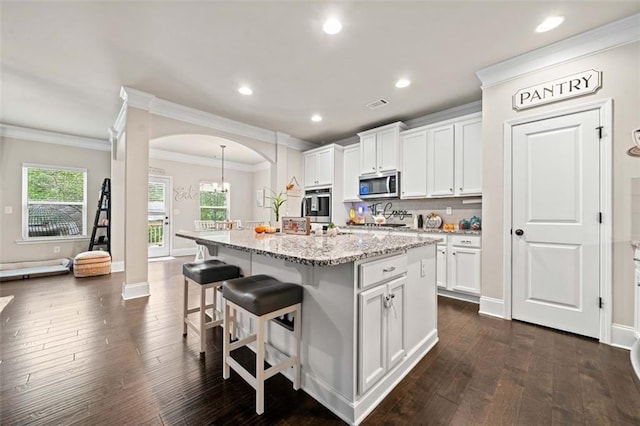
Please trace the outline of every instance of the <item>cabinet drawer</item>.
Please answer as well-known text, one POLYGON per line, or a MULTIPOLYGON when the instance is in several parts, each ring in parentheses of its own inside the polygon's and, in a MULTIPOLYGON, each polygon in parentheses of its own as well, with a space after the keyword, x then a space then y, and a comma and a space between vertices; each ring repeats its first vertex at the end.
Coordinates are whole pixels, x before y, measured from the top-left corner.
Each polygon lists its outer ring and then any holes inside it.
POLYGON ((453 235, 455 236, 451 236, 451 240, 452 246, 462 247, 475 248, 481 248, 481 236, 457 235, 453 235))
POLYGON ((359 266, 359 285, 361 289, 367 288, 390 279, 401 275, 407 272, 407 255, 400 255, 366 263, 359 266))

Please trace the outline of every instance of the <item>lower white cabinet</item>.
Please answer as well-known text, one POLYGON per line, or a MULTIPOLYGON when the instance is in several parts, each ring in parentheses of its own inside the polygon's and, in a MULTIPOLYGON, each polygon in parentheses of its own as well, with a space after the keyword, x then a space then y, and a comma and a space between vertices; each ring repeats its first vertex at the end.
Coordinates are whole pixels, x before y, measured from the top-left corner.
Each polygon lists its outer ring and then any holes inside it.
POLYGON ((359 296, 359 321, 360 325, 359 346, 359 358, 358 385, 360 394, 364 393, 402 359, 406 353, 405 340, 405 288, 407 280, 406 274, 389 282, 361 292, 359 296))
POLYGON ((436 280, 438 288, 450 291, 455 291, 480 296, 481 287, 481 236, 457 235, 443 235, 444 240, 442 244, 438 244, 436 251, 436 280))

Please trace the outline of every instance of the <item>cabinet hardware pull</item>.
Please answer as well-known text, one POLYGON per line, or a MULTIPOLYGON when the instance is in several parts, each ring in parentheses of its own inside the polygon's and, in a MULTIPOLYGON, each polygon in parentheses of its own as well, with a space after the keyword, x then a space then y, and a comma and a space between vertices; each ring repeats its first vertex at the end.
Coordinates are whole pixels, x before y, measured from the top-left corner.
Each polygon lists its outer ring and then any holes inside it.
POLYGON ((461 187, 458 189, 461 191, 464 189, 461 187))
POLYGON ((453 188, 450 188, 449 191, 452 192, 453 192, 453 188))
POLYGON ((461 243, 464 244, 471 244, 471 241, 469 240, 462 240, 461 243))
POLYGON ((383 272, 391 272, 395 271, 396 267, 392 266, 388 268, 383 268, 383 272))

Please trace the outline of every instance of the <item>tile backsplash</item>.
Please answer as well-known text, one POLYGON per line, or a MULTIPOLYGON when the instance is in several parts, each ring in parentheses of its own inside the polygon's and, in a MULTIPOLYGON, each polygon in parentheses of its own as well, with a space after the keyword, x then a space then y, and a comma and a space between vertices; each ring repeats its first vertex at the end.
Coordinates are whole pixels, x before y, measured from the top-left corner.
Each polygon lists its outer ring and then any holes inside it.
POLYGON ((379 203, 377 207, 379 211, 386 208, 387 215, 393 211, 406 211, 410 214, 402 219, 397 216, 394 216, 387 219, 387 223, 402 223, 413 226, 413 215, 417 215, 422 214, 424 218, 432 212, 434 212, 441 217, 444 223, 452 223, 457 226, 460 220, 465 219, 469 219, 474 216, 482 219, 482 209, 481 198, 444 198, 420 200, 401 200, 397 199, 387 200, 372 200, 367 202, 351 203, 356 210, 361 207, 364 211, 364 217, 367 222, 373 222, 372 215, 370 208, 373 204, 379 203), (472 201, 476 201, 468 204, 463 204, 463 200, 472 201), (451 207, 451 214, 447 214, 447 207, 451 207))

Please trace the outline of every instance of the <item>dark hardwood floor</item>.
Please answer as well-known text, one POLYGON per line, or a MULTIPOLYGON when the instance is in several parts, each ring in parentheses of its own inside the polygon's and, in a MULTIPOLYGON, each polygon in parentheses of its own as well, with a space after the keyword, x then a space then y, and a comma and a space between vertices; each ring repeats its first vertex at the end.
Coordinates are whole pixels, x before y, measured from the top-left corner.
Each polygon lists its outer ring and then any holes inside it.
MULTIPOLYGON (((266 382, 265 415, 255 415, 254 390, 235 374, 225 382, 221 376, 221 336, 219 330, 210 330, 206 358, 199 358, 197 337, 192 333, 185 341, 182 337, 181 312, 182 291, 181 264, 191 258, 182 258, 148 264, 152 297, 124 302, 119 296, 124 274, 78 279, 70 275, 0 283, 0 295, 16 296, 1 314, 0 349, 0 424, 191 424, 272 424, 287 425, 342 424, 338 418, 302 391, 294 392, 290 382, 279 374, 266 382)), ((439 343, 367 418, 363 424, 451 424, 456 425, 485 424, 640 425, 640 386, 633 379, 628 352, 577 336, 514 321, 505 321, 477 315, 477 305, 441 297, 439 301, 439 343)), ((253 355, 248 349, 241 354, 248 363, 253 355)))

